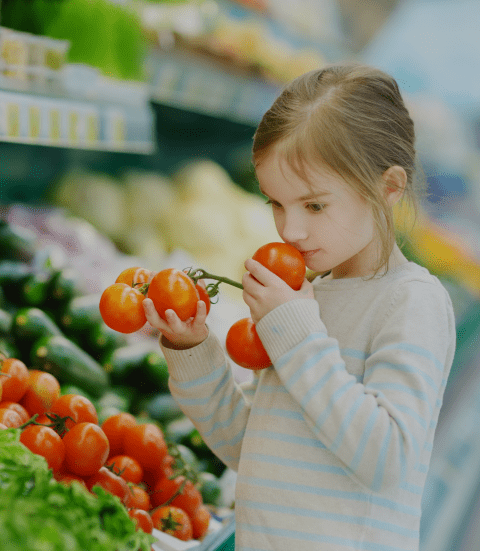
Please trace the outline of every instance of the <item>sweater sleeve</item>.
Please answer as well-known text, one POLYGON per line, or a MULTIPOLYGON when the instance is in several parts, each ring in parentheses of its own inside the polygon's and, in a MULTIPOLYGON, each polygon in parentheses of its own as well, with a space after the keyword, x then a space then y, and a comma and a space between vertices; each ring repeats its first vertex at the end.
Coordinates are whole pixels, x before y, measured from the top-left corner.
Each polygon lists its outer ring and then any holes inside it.
POLYGON ((441 285, 417 281, 399 285, 384 309, 385 315, 379 320, 369 352, 366 356, 364 376, 361 382, 347 371, 337 340, 328 335, 320 316, 318 303, 312 299, 295 300, 276 308, 257 323, 257 331, 283 384, 300 407, 305 419, 318 439, 339 458, 354 479, 374 492, 383 492, 399 487, 417 463, 426 441, 427 433, 441 402, 453 356, 455 336, 453 312, 448 294, 441 285))
POLYGON ((251 398, 255 392, 258 377, 254 376, 253 381, 240 384, 235 381, 230 365, 226 358, 223 348, 215 335, 210 333, 206 340, 198 346, 185 350, 178 350, 162 347, 169 369, 169 386, 171 393, 186 416, 190 418, 208 446, 227 466, 237 471, 242 443, 251 406, 251 398))

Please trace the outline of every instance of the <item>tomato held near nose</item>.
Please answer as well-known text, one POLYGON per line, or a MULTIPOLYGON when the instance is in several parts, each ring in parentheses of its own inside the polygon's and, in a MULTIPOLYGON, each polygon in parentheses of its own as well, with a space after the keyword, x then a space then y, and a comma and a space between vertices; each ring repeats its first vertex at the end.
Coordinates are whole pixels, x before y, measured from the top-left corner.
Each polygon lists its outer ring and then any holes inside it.
POLYGON ((162 319, 166 320, 165 311, 171 309, 175 311, 179 318, 183 321, 195 316, 197 309, 197 303, 199 299, 199 295, 191 278, 182 271, 174 268, 169 268, 160 271, 151 280, 148 288, 147 297, 151 299, 158 313, 162 319))
POLYGON ((286 243, 280 242, 274 242, 262 246, 255 252, 252 258, 260 263, 286 282, 291 287, 295 290, 299 290, 304 280, 306 273, 306 266, 302 254, 294 247, 286 243))
POLYGON ((259 370, 269 367, 272 363, 256 331, 255 324, 251 318, 244 318, 234 323, 230 328, 227 334, 226 341, 226 349, 228 354, 233 361, 242 367, 254 370, 259 370))

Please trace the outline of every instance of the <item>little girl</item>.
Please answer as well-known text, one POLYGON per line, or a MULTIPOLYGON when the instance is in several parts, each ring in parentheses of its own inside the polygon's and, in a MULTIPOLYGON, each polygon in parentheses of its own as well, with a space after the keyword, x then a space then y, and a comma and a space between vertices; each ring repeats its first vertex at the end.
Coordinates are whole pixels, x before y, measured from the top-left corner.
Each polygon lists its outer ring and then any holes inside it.
POLYGON ((247 259, 243 296, 273 366, 255 373, 252 384, 236 384, 220 341, 207 329, 205 304, 199 300, 196 317, 184 323, 170 310, 164 323, 148 298, 144 303, 148 321, 162 332, 161 344, 169 366, 171 392, 217 456, 238 473, 236 488, 236 550, 241 551, 418 551, 422 496, 437 420, 455 348, 455 322, 450 298, 439 280, 418 264, 408 262, 395 242, 392 208, 404 196, 412 197, 415 165, 414 128, 395 81, 379 70, 355 64, 341 64, 305 74, 286 87, 263 118, 254 137, 253 158, 260 189, 270 202, 279 236, 302 253, 308 268, 319 275, 296 291, 259 263, 247 259))

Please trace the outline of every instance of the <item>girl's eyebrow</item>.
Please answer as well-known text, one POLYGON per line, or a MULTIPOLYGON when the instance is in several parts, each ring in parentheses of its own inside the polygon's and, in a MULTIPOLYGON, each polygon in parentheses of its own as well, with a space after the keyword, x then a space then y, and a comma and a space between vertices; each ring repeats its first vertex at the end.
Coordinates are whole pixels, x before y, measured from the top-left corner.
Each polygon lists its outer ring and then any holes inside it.
MULTIPOLYGON (((297 200, 300 201, 306 201, 326 196, 331 195, 331 192, 325 191, 321 191, 317 192, 314 192, 298 198, 297 200)), ((265 196, 271 199, 271 198, 259 185, 260 192, 265 196)))

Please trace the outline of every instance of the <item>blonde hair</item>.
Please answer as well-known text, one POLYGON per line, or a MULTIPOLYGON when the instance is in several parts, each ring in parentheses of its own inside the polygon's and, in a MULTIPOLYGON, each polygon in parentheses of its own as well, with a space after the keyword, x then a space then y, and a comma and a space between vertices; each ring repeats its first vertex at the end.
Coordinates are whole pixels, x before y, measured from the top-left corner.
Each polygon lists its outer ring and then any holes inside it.
POLYGON ((255 133, 253 143, 253 161, 255 167, 274 147, 282 153, 289 165, 307 183, 307 169, 316 165, 328 168, 339 175, 371 205, 377 231, 381 241, 381 252, 376 272, 383 267, 388 267, 388 259, 395 243, 395 230, 392 208, 386 202, 382 177, 383 173, 392 166, 402 166, 408 178, 403 197, 410 202, 415 212, 417 205, 417 188, 420 184, 415 179, 417 164, 414 126, 395 80, 381 70, 360 64, 348 63, 337 65, 329 65, 319 70, 309 72, 297 78, 287 85, 263 117, 255 133))

